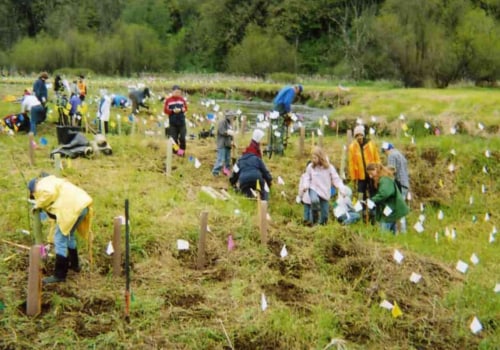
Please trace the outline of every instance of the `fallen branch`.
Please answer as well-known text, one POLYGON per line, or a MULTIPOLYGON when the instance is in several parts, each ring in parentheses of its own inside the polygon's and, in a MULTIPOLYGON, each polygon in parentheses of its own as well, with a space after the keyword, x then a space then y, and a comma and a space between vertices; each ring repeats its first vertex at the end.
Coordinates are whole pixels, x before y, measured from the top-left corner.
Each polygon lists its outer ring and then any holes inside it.
POLYGON ((229 337, 227 332, 225 328, 221 319, 218 319, 218 320, 220 323, 227 340, 230 348, 233 350, 234 350, 234 348, 229 337))
POLYGON ((13 246, 27 250, 30 250, 30 247, 23 245, 19 244, 3 239, 2 238, 2 242, 6 243, 13 246))

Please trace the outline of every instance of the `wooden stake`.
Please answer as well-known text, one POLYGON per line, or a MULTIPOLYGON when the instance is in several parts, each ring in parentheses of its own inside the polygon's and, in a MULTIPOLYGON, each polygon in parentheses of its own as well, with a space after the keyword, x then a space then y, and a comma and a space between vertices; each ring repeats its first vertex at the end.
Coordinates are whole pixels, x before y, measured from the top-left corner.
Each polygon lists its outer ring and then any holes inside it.
POLYGON ((61 158, 60 153, 56 153, 55 155, 54 153, 54 160, 55 174, 56 176, 60 176, 62 167, 61 164, 61 158))
POLYGON ((197 269, 201 269, 204 268, 206 261, 205 255, 206 255, 205 251, 206 247, 206 238, 208 218, 208 213, 209 212, 205 211, 201 213, 200 232, 198 244, 197 268, 197 269))
POLYGON ((260 225, 261 243, 265 245, 266 244, 267 244, 268 237, 267 231, 268 227, 267 222, 267 214, 268 202, 266 201, 260 201, 260 225))
POLYGON ((121 116, 119 115, 117 115, 117 121, 118 135, 121 135, 121 116))
POLYGON ((171 174, 172 164, 172 151, 173 145, 172 140, 170 137, 167 139, 166 156, 166 174, 169 175, 171 174))
POLYGON ((41 257, 41 245, 38 244, 31 247, 30 251, 29 262, 28 289, 26 312, 28 316, 35 316, 41 313, 41 293, 42 285, 41 281, 42 275, 40 263, 41 257))
POLYGON ((119 277, 121 273, 121 231, 122 221, 121 217, 114 217, 114 223, 113 240, 112 242, 114 251, 113 256, 113 277, 119 277))
POLYGON ((241 127, 239 131, 241 136, 243 136, 245 132, 247 120, 246 121, 246 117, 247 116, 243 115, 241 117, 241 127))
POLYGON ((28 152, 30 165, 33 166, 35 165, 34 148, 34 136, 33 132, 29 132, 29 139, 28 152))
POLYGON ((300 128, 300 132, 299 147, 299 153, 301 156, 305 154, 304 148, 305 136, 305 126, 302 125, 300 128))

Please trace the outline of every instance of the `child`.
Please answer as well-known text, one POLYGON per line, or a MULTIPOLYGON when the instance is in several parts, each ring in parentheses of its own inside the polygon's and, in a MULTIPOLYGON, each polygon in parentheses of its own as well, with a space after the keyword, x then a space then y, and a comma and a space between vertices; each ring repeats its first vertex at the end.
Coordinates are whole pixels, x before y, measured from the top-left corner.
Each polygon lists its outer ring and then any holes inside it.
POLYGON ((303 216, 303 221, 304 225, 312 225, 313 221, 311 207, 311 202, 308 190, 307 192, 305 186, 307 174, 307 167, 312 161, 308 161, 306 165, 306 169, 301 176, 299 184, 298 195, 295 201, 299 204, 303 204, 304 213, 303 216))
POLYGON ((314 219, 314 223, 319 223, 320 225, 324 225, 328 222, 329 208, 329 202, 331 195, 331 186, 334 185, 341 193, 345 187, 335 168, 331 165, 325 152, 319 147, 314 147, 312 154, 312 162, 308 166, 306 170, 306 175, 304 179, 304 187, 303 192, 308 192, 311 200, 312 218, 314 219), (319 222, 316 221, 316 215, 319 215, 319 222))
POLYGON ((339 223, 343 225, 347 225, 352 224, 360 220, 361 216, 354 208, 351 198, 352 196, 352 190, 347 186, 345 186, 342 195, 340 192, 336 201, 336 205, 333 212, 339 223))

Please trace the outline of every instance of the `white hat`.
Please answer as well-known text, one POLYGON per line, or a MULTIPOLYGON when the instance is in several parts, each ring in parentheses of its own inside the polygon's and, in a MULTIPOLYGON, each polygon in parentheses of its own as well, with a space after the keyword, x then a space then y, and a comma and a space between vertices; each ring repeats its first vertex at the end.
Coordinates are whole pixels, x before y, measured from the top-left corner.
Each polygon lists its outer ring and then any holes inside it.
POLYGON ((359 134, 363 134, 361 135, 365 136, 365 129, 363 125, 357 125, 354 129, 354 136, 358 135, 359 134))
POLYGON ((265 132, 259 129, 255 129, 253 132, 252 136, 252 140, 253 140, 258 143, 260 143, 260 142, 264 136, 265 132))

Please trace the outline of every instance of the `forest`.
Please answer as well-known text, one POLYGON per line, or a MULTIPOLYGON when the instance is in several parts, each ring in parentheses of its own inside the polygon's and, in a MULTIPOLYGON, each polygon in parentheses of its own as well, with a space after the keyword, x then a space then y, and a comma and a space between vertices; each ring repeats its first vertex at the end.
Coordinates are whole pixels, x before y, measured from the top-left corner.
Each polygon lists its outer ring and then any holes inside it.
POLYGON ((279 73, 284 76, 311 75, 327 75, 349 80, 396 80, 406 87, 445 87, 454 82, 465 80, 481 85, 495 86, 500 76, 500 0, 191 0, 5 0, 0 3, 0 14, 4 20, 0 22, 0 65, 3 75, 36 73, 43 70, 115 76, 132 76, 138 74, 165 74, 175 72, 217 72, 264 77, 279 73))

